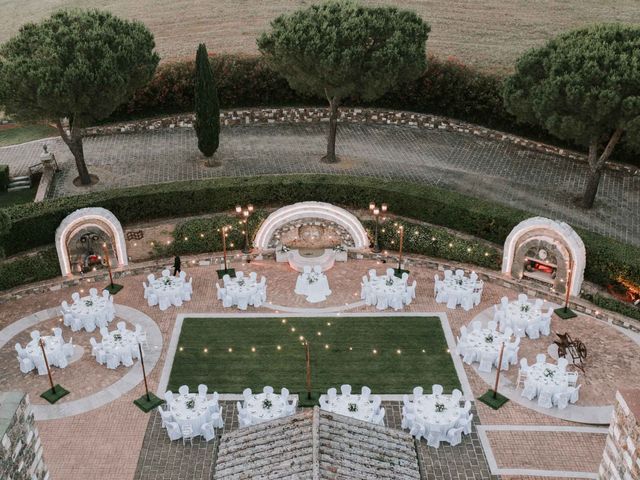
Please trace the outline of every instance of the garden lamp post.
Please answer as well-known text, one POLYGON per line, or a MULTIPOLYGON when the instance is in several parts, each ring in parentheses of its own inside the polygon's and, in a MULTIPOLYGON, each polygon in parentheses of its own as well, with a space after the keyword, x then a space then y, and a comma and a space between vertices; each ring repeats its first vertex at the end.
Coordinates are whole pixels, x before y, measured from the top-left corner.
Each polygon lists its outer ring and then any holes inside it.
POLYGON ((402 270, 402 256, 403 250, 404 230, 404 226, 400 224, 399 229, 400 238, 399 249, 398 270, 400 273, 402 270))
POLYGON ((227 265, 226 239, 230 230, 231 230, 231 226, 226 225, 228 226, 223 226, 220 230, 221 234, 223 250, 223 254, 224 272, 226 273, 228 269, 227 265))
POLYGON ((379 253, 381 251, 379 245, 379 237, 378 233, 379 229, 379 217, 381 213, 385 213, 388 207, 386 203, 382 203, 379 208, 374 202, 370 202, 369 207, 370 212, 374 215, 375 219, 375 225, 374 246, 372 251, 375 253, 379 253))
POLYGON ((244 245, 242 252, 246 254, 250 253, 249 244, 249 229, 248 220, 250 216, 253 212, 254 208, 252 204, 248 204, 246 208, 244 208, 240 205, 236 205, 235 210, 237 216, 241 219, 241 223, 244 224, 244 234, 245 238, 244 245))

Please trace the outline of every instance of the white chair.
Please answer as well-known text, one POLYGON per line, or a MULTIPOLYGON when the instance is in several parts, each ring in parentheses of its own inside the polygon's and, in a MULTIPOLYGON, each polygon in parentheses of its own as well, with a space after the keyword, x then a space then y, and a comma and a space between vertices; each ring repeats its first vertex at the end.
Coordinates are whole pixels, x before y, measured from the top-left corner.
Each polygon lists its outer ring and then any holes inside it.
POLYGON ((579 399, 579 391, 582 385, 580 384, 581 385, 577 385, 577 387, 569 387, 570 395, 570 403, 575 404, 579 399))
POLYGON ((158 298, 158 305, 160 310, 163 311, 167 310, 171 305, 171 301, 167 295, 160 295, 158 298))
POLYGON ((351 391, 352 391, 351 385, 347 384, 345 384, 340 387, 341 391, 341 393, 343 396, 347 396, 351 395, 351 391))
POLYGON ((571 387, 572 387, 576 386, 578 378, 578 374, 575 372, 567 372, 568 385, 571 387))
POLYGON ((546 336, 550 335, 550 328, 551 318, 550 316, 542 315, 539 325, 540 334, 544 336, 546 336))
POLYGON ((235 275, 236 277, 236 279, 243 279, 244 277, 244 272, 242 271, 237 271, 235 275))
POLYGON ((126 332, 126 326, 125 322, 122 321, 117 323, 117 328, 119 332, 124 333, 126 332))
POLYGON ((447 300, 446 304, 448 309, 455 309, 458 304, 458 296, 450 292, 447 296, 447 300))
POLYGON ((223 300, 223 308, 230 308, 233 304, 233 299, 231 295, 225 294, 224 293, 223 300))
POLYGON ((419 398, 423 396, 423 387, 419 386, 415 386, 413 390, 413 399, 414 401, 419 398))
POLYGON ((98 297, 98 292, 96 288, 90 288, 89 293, 91 297, 95 299, 96 298, 98 297))
POLYGON ((250 294, 247 292, 243 292, 237 295, 237 303, 238 309, 243 310, 247 310, 250 297, 250 294))
POLYGON ((167 431, 167 433, 171 441, 177 440, 178 439, 182 437, 182 433, 179 425, 175 422, 168 422, 165 424, 167 431))
POLYGON ((147 303, 150 308, 159 304, 159 300, 157 295, 150 289, 146 292, 147 298, 147 303))
POLYGON ((384 425, 385 408, 380 408, 376 414, 375 412, 372 418, 372 423, 376 424, 377 425, 384 425))
POLYGON ((129 367, 133 365, 134 362, 133 362, 131 350, 125 349, 124 348, 120 355, 120 359, 122 363, 125 367, 129 367))
POLYGON ((484 286, 484 282, 483 281, 479 281, 473 291, 472 298, 473 301, 475 306, 479 305, 481 302, 483 291, 484 286))
POLYGON ((480 372, 491 373, 495 359, 494 353, 490 352, 484 352, 484 351, 480 353, 480 361, 478 369, 480 372))
POLYGON ((435 396, 439 396, 443 394, 443 389, 442 385, 438 384, 433 384, 432 387, 432 394, 435 396))
POLYGON ((166 424, 174 421, 173 413, 169 411, 165 411, 162 407, 163 406, 158 406, 158 410, 160 414, 161 418, 161 426, 162 428, 166 428, 166 424))
POLYGON ((161 273, 162 277, 169 277, 170 275, 170 270, 168 269, 163 269, 161 273))
POLYGON ((26 374, 27 373, 31 372, 35 367, 34 363, 33 362, 30 358, 19 358, 21 372, 26 374))
POLYGON ((263 393, 266 395, 272 395, 274 392, 274 388, 271 386, 265 386, 263 389, 263 393))
POLYGON ((452 278, 453 274, 453 272, 454 271, 446 269, 448 270, 444 270, 444 276, 445 280, 452 278))
POLYGON ((529 297, 525 294, 522 293, 518 295, 518 303, 523 304, 527 302, 528 298, 529 297))
POLYGON ((206 400, 207 393, 208 389, 207 385, 203 384, 199 384, 198 387, 198 393, 199 397, 203 400, 206 400))
POLYGON ((537 299, 534 301, 533 308, 537 310, 541 310, 544 302, 545 301, 541 299, 537 299))
POLYGON ((452 400, 457 403, 458 405, 463 395, 461 391, 458 389, 454 389, 452 392, 451 397, 452 395, 452 400))
POLYGON ((459 427, 461 428, 453 428, 448 431, 447 434, 446 438, 448 443, 452 446, 454 446, 459 445, 462 441, 462 437, 463 427, 459 427))
POLYGON ((456 269, 455 272, 455 276, 458 278, 462 278, 464 275, 464 270, 460 269, 456 269))
POLYGON ((75 303, 79 302, 80 298, 80 294, 77 292, 73 292, 75 293, 72 293, 71 297, 74 303, 75 303))
POLYGON ((441 437, 441 432, 436 429, 432 429, 428 431, 426 441, 427 439, 427 445, 434 448, 439 448, 441 437))
POLYGON ((540 338, 540 327, 538 322, 533 322, 529 324, 528 324, 525 329, 526 335, 531 339, 535 339, 533 340, 540 338))
POLYGON ((386 276, 389 278, 394 278, 394 275, 395 273, 393 268, 387 268, 386 271, 386 276))
POLYGON ((102 291, 102 296, 104 299, 108 299, 110 298, 110 294, 108 290, 106 290, 106 289, 102 291))
POLYGON ((137 341, 146 346, 148 346, 147 337, 147 333, 143 329, 140 324, 135 324, 135 329, 134 331, 137 341))
POLYGON ((117 369, 120 364, 120 360, 119 360, 118 356, 113 353, 107 353, 106 356, 106 360, 107 368, 110 369, 117 369))
POLYGON ((487 328, 492 331, 495 331, 497 328, 497 322, 495 321, 489 321, 487 325, 487 328))
POLYGON ((474 416, 473 414, 469 414, 468 418, 464 421, 462 426, 463 428, 463 432, 466 436, 467 435, 471 434, 473 426, 473 420, 474 416))
POLYGON ((504 312, 508 307, 509 303, 508 297, 504 296, 502 297, 501 298, 501 308, 504 312))
POLYGON ((361 399, 364 401, 368 401, 369 398, 371 394, 371 389, 367 386, 363 386, 361 390, 361 399))
POLYGON ((200 434, 206 442, 208 442, 215 438, 216 434, 215 433, 215 429, 213 423, 209 422, 210 423, 205 423, 201 426, 201 430, 200 434))
POLYGON ((30 335, 31 339, 35 342, 37 342, 38 341, 40 337, 40 332, 37 330, 35 330, 30 333, 30 335))
POLYGON ((184 396, 188 395, 189 391, 189 389, 187 385, 181 385, 178 390, 179 394, 179 395, 184 396))
POLYGON ((564 372, 565 372, 569 362, 568 361, 566 358, 562 357, 561 357, 557 359, 557 364, 559 371, 564 372))
POLYGON ((522 392, 521 395, 522 396, 530 400, 533 400, 536 396, 538 392, 535 383, 531 382, 527 379, 525 379, 524 383, 524 387, 522 392))
POLYGON ((471 282, 476 282, 478 279, 478 274, 474 271, 472 271, 469 276, 471 282))
POLYGON ((74 347, 72 341, 72 337, 70 337, 68 342, 64 343, 62 347, 63 355, 64 353, 65 357, 69 357, 73 356, 74 351, 74 347))
POLYGON ((537 402, 539 407, 546 408, 553 408, 553 391, 547 388, 542 388, 538 396, 538 400, 537 402))
POLYGON ((173 405, 175 401, 172 391, 166 391, 164 395, 165 401, 166 401, 168 406, 171 407, 171 405, 173 405))
POLYGON ((471 310, 474 306, 474 302, 472 294, 464 293, 461 296, 460 301, 461 307, 466 311, 467 311, 471 310))
POLYGON ((536 364, 541 364, 546 363, 546 354, 542 353, 536 355, 536 364))
POLYGON ((221 288, 217 281, 215 284, 215 285, 217 293, 217 300, 222 300, 225 294, 226 290, 225 288, 221 288))
POLYGON ((337 391, 336 389, 332 387, 327 390, 327 395, 328 399, 330 402, 334 402, 337 398, 337 391))
POLYGON ((559 409, 564 409, 568 406, 571 396, 571 392, 567 390, 563 392, 557 393, 553 395, 553 404, 559 409))
POLYGON ((231 277, 227 274, 225 274, 222 279, 223 281, 223 285, 226 287, 231 281, 231 277))
POLYGON ((183 424, 179 426, 182 434, 183 445, 186 445, 186 441, 188 440, 192 446, 193 444, 193 438, 195 434, 190 424, 183 424))
POLYGON ((516 385, 516 389, 519 387, 520 383, 524 383, 527 377, 529 368, 527 359, 525 358, 521 358, 520 361, 520 366, 517 379, 516 385))

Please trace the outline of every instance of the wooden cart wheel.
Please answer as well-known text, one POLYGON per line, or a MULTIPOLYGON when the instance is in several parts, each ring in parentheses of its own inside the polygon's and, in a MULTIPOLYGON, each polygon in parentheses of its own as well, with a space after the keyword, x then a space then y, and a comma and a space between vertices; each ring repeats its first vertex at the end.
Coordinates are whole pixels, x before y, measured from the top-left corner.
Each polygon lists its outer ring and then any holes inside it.
POLYGON ((587 349, 583 342, 577 342, 577 350, 579 355, 582 359, 586 359, 587 357, 587 349))

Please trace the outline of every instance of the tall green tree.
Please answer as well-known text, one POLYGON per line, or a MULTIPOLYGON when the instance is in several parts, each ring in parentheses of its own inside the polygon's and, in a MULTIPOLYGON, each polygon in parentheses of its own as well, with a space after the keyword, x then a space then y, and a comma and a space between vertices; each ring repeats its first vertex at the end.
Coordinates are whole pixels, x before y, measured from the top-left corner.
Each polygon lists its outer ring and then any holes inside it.
POLYGON ((585 208, 591 208, 594 204, 605 163, 622 137, 633 147, 640 148, 640 28, 615 24, 603 24, 571 31, 548 42, 545 46, 528 51, 517 61, 515 74, 506 80, 504 87, 504 102, 507 109, 520 121, 541 126, 559 138, 571 141, 588 148, 589 175, 584 193, 579 203, 585 208))
POLYGON ((399 83, 411 81, 423 73, 426 67, 426 43, 430 28, 416 13, 391 7, 363 7, 349 0, 332 1, 280 16, 271 23, 271 31, 263 33, 257 40, 258 48, 272 67, 285 77, 292 88, 304 94, 326 97, 329 103, 330 115, 327 151, 323 161, 336 163, 335 146, 339 105, 347 98, 374 100, 399 83))
POLYGON ((73 154, 82 185, 91 183, 84 157, 82 128, 107 117, 120 105, 129 99, 134 91, 149 81, 159 61, 158 55, 153 51, 155 46, 153 36, 142 23, 120 19, 107 12, 95 10, 61 10, 39 23, 30 23, 23 26, 17 35, 0 47, 0 106, 11 116, 25 121, 46 120, 55 122, 62 138, 73 154), (68 121, 68 130, 63 127, 64 119, 68 121))
MULTIPOLYGON (((11 219, 9 215, 5 209, 0 209, 0 237, 8 233, 11 227, 11 219)), ((0 259, 5 258, 5 253, 4 249, 0 244, 0 259)))
POLYGON ((207 157, 211 157, 217 150, 219 146, 220 120, 219 104, 217 91, 211 66, 205 44, 200 44, 198 48, 196 57, 195 100, 195 111, 196 117, 194 126, 198 140, 198 149, 207 157))

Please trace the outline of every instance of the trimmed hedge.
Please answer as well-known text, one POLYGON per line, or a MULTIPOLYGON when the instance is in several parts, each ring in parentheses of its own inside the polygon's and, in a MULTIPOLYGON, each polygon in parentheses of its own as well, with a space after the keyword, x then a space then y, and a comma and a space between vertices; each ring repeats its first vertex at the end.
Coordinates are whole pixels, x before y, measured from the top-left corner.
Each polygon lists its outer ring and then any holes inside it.
POLYGON ((9 289, 20 285, 48 279, 61 275, 56 249, 52 247, 44 250, 34 255, 24 256, 13 260, 0 263, 0 291, 9 289))
MULTIPOLYGON (((0 243, 9 255, 52 243, 57 227, 66 215, 79 208, 90 206, 100 206, 112 211, 124 225, 136 222, 218 212, 232 211, 236 204, 252 203, 258 207, 279 206, 307 200, 323 201, 351 208, 367 209, 370 201, 388 203, 394 214, 445 227, 501 245, 514 226, 531 215, 525 212, 486 201, 465 196, 454 191, 405 182, 348 176, 310 174, 232 178, 228 177, 199 181, 180 182, 129 188, 13 206, 7 209, 12 221, 9 233, 0 237, 0 243)), ((584 241, 587 251, 586 279, 597 284, 606 285, 622 277, 636 284, 640 284, 640 249, 593 233, 578 230, 584 241)))
MULTIPOLYGON (((563 147, 586 151, 583 147, 572 145, 552 136, 537 126, 518 124, 513 116, 504 109, 502 97, 503 77, 481 72, 454 59, 443 60, 430 55, 425 73, 414 81, 400 85, 372 103, 356 98, 348 99, 342 104, 383 108, 441 115, 528 137, 563 147)), ((220 105, 224 109, 263 106, 326 106, 326 99, 302 95, 291 89, 286 80, 277 73, 270 69, 262 57, 236 54, 210 55, 218 89, 220 105)), ((161 64, 150 82, 135 93, 129 102, 119 107, 105 123, 136 118, 194 111, 194 81, 195 61, 190 59, 161 64)), ((614 150, 613 159, 640 166, 640 156, 628 147, 623 136, 621 144, 614 150)))
POLYGON ((616 312, 628 317, 640 320, 640 308, 628 303, 623 302, 615 299, 597 294, 594 295, 590 294, 584 294, 583 298, 600 307, 611 311, 616 312))
POLYGON ((0 165, 0 192, 6 192, 8 188, 9 182, 10 184, 9 175, 9 166, 7 165, 0 165))

